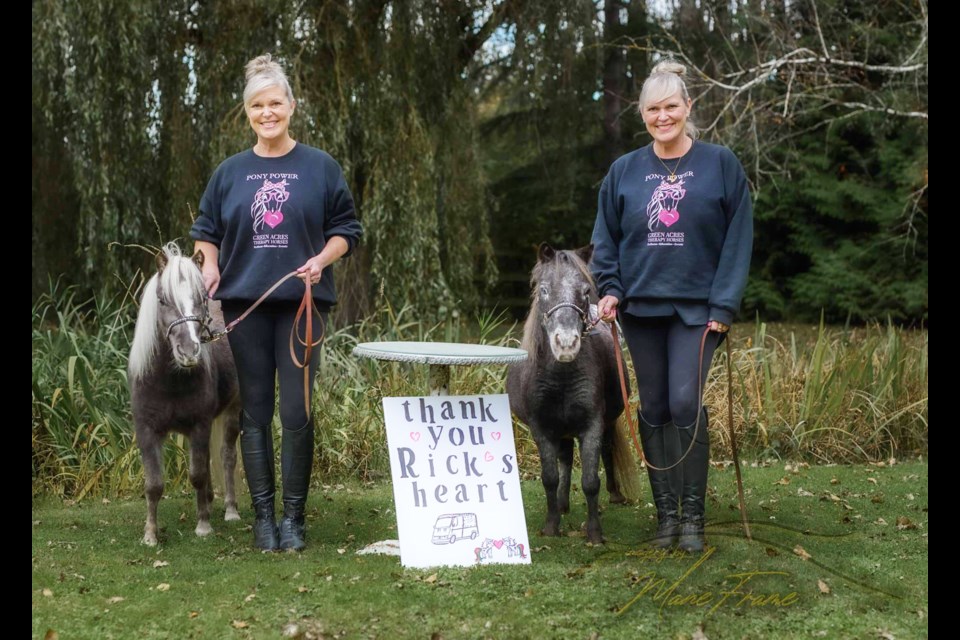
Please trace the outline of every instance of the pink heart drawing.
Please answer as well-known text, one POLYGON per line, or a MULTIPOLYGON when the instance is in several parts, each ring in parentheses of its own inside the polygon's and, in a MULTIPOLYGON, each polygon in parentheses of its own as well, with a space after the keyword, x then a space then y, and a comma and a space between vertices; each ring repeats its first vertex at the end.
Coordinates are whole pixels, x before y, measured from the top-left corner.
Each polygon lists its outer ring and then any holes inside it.
POLYGON ((502 547, 504 543, 502 539, 498 539, 493 541, 493 545, 498 549, 502 547))
POLYGON ((264 215, 264 222, 273 229, 283 221, 283 215, 281 211, 278 210, 274 211, 267 211, 264 215))
POLYGON ((420 432, 410 432, 409 437, 415 442, 419 441, 419 440, 421 436, 420 432))
POLYGON ((487 451, 484 456, 484 460, 488 462, 493 460, 494 458, 493 454, 488 451, 487 451))
POLYGON ((497 441, 501 438, 501 432, 492 432, 491 435, 492 438, 497 441))
POLYGON ((658 217, 660 221, 668 227, 672 226, 679 218, 679 213, 676 209, 670 210, 665 209, 659 212, 658 217))

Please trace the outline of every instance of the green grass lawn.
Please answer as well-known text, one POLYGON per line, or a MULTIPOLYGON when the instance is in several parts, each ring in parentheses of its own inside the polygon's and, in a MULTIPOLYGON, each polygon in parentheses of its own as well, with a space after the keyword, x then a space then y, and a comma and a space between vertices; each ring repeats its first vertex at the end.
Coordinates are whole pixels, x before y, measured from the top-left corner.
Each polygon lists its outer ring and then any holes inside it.
MULTIPOLYGON (((532 564, 415 570, 402 568, 398 557, 358 555, 354 552, 371 542, 397 537, 391 487, 388 483, 314 488, 308 510, 308 548, 301 554, 264 554, 250 547, 252 514, 246 494, 241 497, 241 522, 214 521, 215 534, 201 540, 194 535, 195 509, 192 495, 178 493, 160 502, 161 543, 156 549, 140 545, 145 511, 144 500, 86 501, 76 504, 36 500, 33 505, 32 584, 32 634, 34 638, 542 638, 695 638, 701 629, 706 638, 918 638, 927 636, 927 463, 911 461, 881 466, 811 466, 776 463, 743 468, 754 541, 747 541, 739 531, 734 467, 712 469, 708 505, 708 552, 702 558, 654 554, 644 543, 656 527, 652 506, 609 506, 601 495, 606 545, 588 547, 580 531, 586 508, 578 490, 561 539, 539 537, 545 502, 538 479, 522 482, 532 564)), ((216 499, 216 514, 222 519, 222 500, 216 499)))

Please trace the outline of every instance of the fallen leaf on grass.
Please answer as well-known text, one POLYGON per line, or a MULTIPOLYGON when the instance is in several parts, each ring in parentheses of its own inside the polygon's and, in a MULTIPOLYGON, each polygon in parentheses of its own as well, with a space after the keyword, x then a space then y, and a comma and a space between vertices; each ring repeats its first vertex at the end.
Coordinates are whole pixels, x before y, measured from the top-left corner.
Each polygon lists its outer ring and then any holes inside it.
POLYGON ((305 593, 310 591, 309 587, 303 586, 299 586, 296 590, 300 593, 305 593))
POLYGON ((159 568, 164 567, 169 565, 169 562, 165 561, 157 560, 153 563, 153 568, 159 568))
POLYGON ((42 591, 42 595, 45 597, 52 597, 53 595, 53 591, 48 588, 44 588, 42 591))
POLYGON ((766 554, 770 557, 776 557, 780 555, 778 551, 775 549, 771 547, 766 547, 765 550, 766 554))
POLYGON ((790 480, 788 477, 784 477, 779 480, 771 484, 778 485, 788 485, 790 484, 790 480))
POLYGON ((879 525, 884 526, 888 524, 882 517, 880 517, 873 523, 879 525))
POLYGON ((913 523, 908 518, 903 516, 899 516, 896 520, 896 526, 898 530, 913 529, 917 529, 917 525, 913 523))
POLYGON ((109 603, 107 604, 115 604, 121 602, 125 600, 125 598, 120 596, 115 596, 108 598, 107 602, 109 603))
POLYGON ((869 482, 875 485, 877 484, 877 480, 876 479, 872 477, 868 477, 867 480, 869 482))
POLYGON ((822 580, 818 579, 817 584, 820 593, 825 594, 829 594, 831 591, 828 585, 822 580))
POLYGON ((805 560, 811 559, 812 557, 802 546, 798 545, 793 548, 793 553, 805 560))
POLYGON ((252 593, 250 594, 244 598, 244 602, 249 602, 253 600, 256 596, 256 594, 254 593, 252 593))
POLYGON ((189 611, 189 618, 193 619, 198 617, 199 616, 199 612, 195 611, 191 611, 190 613, 189 611))
POLYGON ((708 640, 708 638, 704 632, 702 625, 698 625, 697 629, 694 632, 691 637, 691 640, 708 640))
POLYGON ((241 629, 247 628, 248 624, 245 622, 241 620, 234 620, 231 624, 234 628, 241 629))
POLYGON ((48 629, 45 634, 44 640, 59 640, 58 632, 52 629, 48 629))
POLYGON ((157 584, 156 590, 159 591, 165 592, 169 590, 170 588, 170 584, 166 583, 162 583, 158 585, 157 584))
POLYGON ((423 580, 425 582, 429 584, 432 584, 436 582, 438 578, 438 574, 434 573, 429 576, 423 580))

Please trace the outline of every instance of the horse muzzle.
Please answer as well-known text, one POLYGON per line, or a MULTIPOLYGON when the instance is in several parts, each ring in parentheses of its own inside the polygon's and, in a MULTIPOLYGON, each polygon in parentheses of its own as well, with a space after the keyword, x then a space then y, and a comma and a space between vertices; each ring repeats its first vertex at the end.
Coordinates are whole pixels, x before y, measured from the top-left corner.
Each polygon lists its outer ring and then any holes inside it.
POLYGON ((191 354, 185 354, 178 344, 174 349, 174 357, 177 364, 182 368, 188 369, 196 367, 200 363, 201 347, 200 343, 196 343, 194 352, 191 354))
POLYGON ((579 332, 571 331, 557 331, 553 333, 550 342, 551 350, 555 358, 559 362, 570 362, 576 359, 579 353, 581 345, 581 338, 579 332))

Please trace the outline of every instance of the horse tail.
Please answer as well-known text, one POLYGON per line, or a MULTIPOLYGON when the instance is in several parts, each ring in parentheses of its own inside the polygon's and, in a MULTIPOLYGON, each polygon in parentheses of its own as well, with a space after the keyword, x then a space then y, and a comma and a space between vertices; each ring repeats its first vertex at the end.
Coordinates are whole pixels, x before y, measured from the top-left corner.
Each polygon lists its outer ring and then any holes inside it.
POLYGON ((638 467, 630 448, 630 428, 624 412, 616 421, 614 436, 612 440, 612 446, 614 473, 614 477, 623 496, 632 502, 639 500, 642 495, 638 467))

